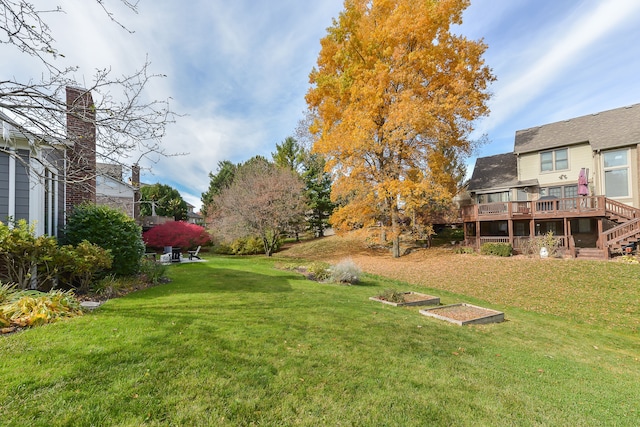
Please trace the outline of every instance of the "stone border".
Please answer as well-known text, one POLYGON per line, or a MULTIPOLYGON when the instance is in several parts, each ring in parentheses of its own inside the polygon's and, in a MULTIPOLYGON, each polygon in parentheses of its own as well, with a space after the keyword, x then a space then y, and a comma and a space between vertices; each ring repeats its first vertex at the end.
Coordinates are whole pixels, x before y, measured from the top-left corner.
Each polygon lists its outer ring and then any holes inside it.
POLYGON ((420 310, 420 314, 432 317, 453 323, 461 326, 471 324, 480 324, 499 323, 504 321, 504 313, 502 312, 464 303, 459 303, 444 306, 420 310), (472 318, 473 319, 459 320, 445 315, 437 314, 438 310, 442 311, 454 307, 461 307, 468 307, 485 312, 486 312, 486 315, 472 318))
POLYGON ((411 306, 434 305, 440 305, 440 298, 425 294, 414 292, 405 292, 402 294, 409 295, 417 295, 425 297, 425 299, 421 300, 405 302, 398 303, 385 300, 381 299, 377 297, 369 297, 369 300, 375 301, 394 306, 411 306))

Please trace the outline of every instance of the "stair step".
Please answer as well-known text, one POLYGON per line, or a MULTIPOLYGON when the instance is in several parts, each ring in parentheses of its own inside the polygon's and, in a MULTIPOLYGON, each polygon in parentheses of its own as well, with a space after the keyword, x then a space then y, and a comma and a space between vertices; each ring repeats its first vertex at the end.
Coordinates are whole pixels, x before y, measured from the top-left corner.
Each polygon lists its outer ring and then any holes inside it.
POLYGON ((606 258, 603 251, 597 248, 576 248, 576 258, 585 259, 597 259, 601 260, 606 258))

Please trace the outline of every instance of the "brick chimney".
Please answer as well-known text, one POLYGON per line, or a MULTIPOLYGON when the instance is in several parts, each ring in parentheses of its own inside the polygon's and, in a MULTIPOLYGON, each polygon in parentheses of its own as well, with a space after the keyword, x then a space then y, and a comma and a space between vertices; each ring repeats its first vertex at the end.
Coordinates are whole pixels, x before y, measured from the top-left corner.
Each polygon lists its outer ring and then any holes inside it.
POLYGON ((66 87, 67 121, 67 139, 70 146, 67 150, 67 161, 66 194, 65 207, 67 212, 71 211, 73 207, 85 201, 96 203, 96 129, 95 125, 96 115, 91 93, 85 89, 73 87, 66 87))

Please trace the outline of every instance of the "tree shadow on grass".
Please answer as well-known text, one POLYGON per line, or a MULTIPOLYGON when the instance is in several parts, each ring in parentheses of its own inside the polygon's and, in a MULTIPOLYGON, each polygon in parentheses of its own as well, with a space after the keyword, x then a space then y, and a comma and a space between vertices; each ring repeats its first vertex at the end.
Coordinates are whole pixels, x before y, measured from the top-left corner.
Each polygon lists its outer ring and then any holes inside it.
POLYGON ((233 292, 266 293, 276 293, 293 291, 289 282, 294 277, 290 275, 269 275, 232 269, 217 268, 215 269, 200 269, 187 272, 183 271, 169 283, 161 285, 128 295, 127 298, 134 300, 152 298, 159 296, 186 294, 233 292))

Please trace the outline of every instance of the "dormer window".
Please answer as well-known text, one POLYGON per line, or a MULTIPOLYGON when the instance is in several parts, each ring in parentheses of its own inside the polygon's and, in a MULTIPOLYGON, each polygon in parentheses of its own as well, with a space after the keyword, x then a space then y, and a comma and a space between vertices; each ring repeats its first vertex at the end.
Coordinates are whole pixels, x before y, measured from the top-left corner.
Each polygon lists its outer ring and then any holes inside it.
POLYGON ((561 170, 565 170, 569 169, 568 160, 568 148, 564 148, 560 149, 542 152, 540 154, 541 168, 541 172, 551 172, 561 170))

